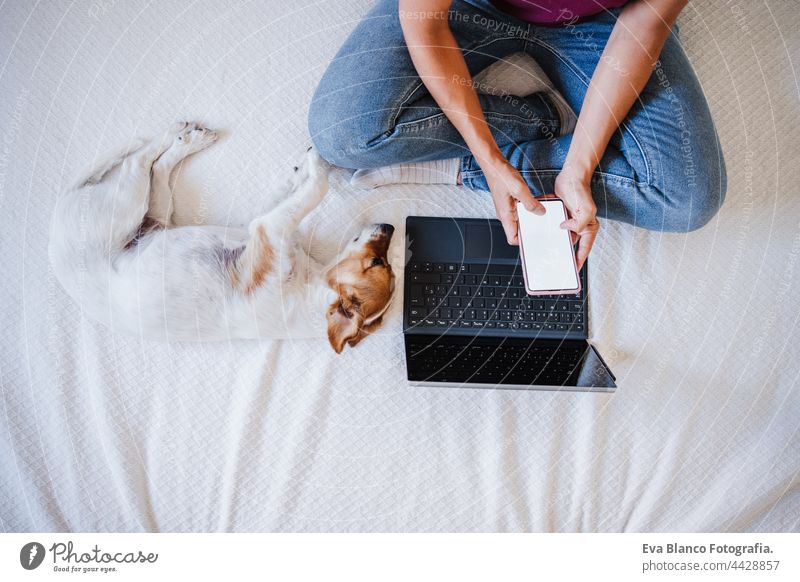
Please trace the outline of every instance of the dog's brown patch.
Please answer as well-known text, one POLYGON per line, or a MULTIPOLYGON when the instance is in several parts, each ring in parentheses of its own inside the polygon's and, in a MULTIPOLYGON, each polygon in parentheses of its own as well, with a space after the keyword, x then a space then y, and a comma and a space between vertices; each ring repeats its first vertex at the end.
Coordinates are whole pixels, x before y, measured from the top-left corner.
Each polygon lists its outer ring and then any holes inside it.
POLYGON ((252 294, 264 281, 273 268, 275 259, 275 253, 269 241, 264 227, 259 225, 254 235, 248 243, 240 258, 236 262, 236 268, 230 271, 231 285, 236 288, 241 287, 245 294, 252 294))

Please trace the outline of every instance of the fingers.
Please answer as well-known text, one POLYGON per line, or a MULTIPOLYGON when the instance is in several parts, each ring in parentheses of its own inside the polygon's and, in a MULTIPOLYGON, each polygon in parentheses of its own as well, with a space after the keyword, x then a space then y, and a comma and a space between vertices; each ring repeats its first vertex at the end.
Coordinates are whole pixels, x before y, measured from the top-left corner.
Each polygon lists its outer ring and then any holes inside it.
POLYGON ((516 219, 511 219, 507 217, 505 218, 500 218, 502 225, 506 235, 508 244, 514 246, 519 245, 518 232, 518 223, 516 219))
POLYGON ((597 229, 582 234, 580 238, 580 242, 576 256, 576 260, 578 271, 582 268, 590 252, 596 238, 598 231, 597 229))
POLYGON ((497 216, 503 227, 509 245, 518 245, 518 220, 516 210, 516 200, 510 196, 505 196, 493 196, 494 203, 497 216))
POLYGON ((579 236, 574 232, 570 231, 571 244, 574 246, 578 241, 579 240, 579 236))
POLYGON ((523 190, 512 191, 511 195, 525 207, 525 209, 538 215, 542 215, 545 214, 545 207, 533 196, 526 186, 523 192, 523 190))
POLYGON ((509 198, 509 208, 502 210, 498 208, 497 213, 499 219, 502 225, 509 245, 518 245, 518 219, 511 198, 509 198))
POLYGON ((593 217, 590 218, 573 218, 562 222, 561 228, 569 229, 571 232, 573 244, 575 243, 576 235, 579 237, 579 243, 578 250, 576 254, 576 261, 579 271, 585 262, 597 236, 599 229, 599 222, 593 217))
POLYGON ((572 218, 562 222, 559 226, 563 229, 567 229, 580 235, 589 225, 590 219, 585 218, 581 219, 577 218, 572 218))

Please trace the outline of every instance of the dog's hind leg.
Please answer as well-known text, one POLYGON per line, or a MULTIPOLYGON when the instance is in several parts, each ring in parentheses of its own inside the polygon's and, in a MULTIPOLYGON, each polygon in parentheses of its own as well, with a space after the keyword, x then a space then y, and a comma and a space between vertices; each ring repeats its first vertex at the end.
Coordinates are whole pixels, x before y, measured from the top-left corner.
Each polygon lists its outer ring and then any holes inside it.
POLYGON ((122 164, 117 182, 107 186, 111 195, 104 199, 102 215, 108 218, 109 223, 97 225, 107 231, 102 233, 104 245, 113 250, 125 247, 140 234, 149 205, 151 174, 153 164, 177 137, 170 132, 156 138, 125 159, 122 164))
POLYGON ((187 157, 207 147, 216 141, 218 136, 216 132, 192 123, 183 123, 183 127, 177 132, 177 137, 170 146, 155 162, 152 166, 151 191, 147 218, 155 224, 164 227, 171 226, 173 210, 173 193, 170 184, 170 177, 178 165, 187 157))
POLYGON ((130 144, 110 154, 86 175, 82 176, 77 182, 76 187, 78 188, 99 183, 109 172, 119 165, 128 157, 141 148, 147 142, 138 138, 133 140, 130 144))

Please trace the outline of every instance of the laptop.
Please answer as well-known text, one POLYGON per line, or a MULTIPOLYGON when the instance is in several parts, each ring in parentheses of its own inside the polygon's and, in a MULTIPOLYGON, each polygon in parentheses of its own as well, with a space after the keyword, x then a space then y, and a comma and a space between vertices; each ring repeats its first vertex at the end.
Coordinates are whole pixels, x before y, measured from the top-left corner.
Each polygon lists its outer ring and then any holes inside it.
POLYGON ((518 247, 508 245, 500 221, 490 219, 447 218, 409 216, 406 221, 407 246, 405 270, 403 328, 408 382, 413 385, 474 388, 590 391, 613 392, 616 388, 615 377, 589 340, 587 263, 581 270, 581 292, 573 295, 530 296, 525 291, 518 247))

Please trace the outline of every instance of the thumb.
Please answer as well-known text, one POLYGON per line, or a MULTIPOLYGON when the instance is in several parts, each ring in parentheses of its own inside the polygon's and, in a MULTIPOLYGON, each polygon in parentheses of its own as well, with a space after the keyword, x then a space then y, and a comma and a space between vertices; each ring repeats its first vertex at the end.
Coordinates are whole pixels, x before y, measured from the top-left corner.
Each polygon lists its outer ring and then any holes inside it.
POLYGON ((526 210, 535 214, 540 215, 545 214, 545 208, 528 190, 515 196, 519 202, 523 205, 526 210))
POLYGON ((579 232, 583 230, 586 225, 584 220, 580 220, 576 218, 571 218, 562 222, 559 226, 563 229, 566 229, 575 232, 579 232))

